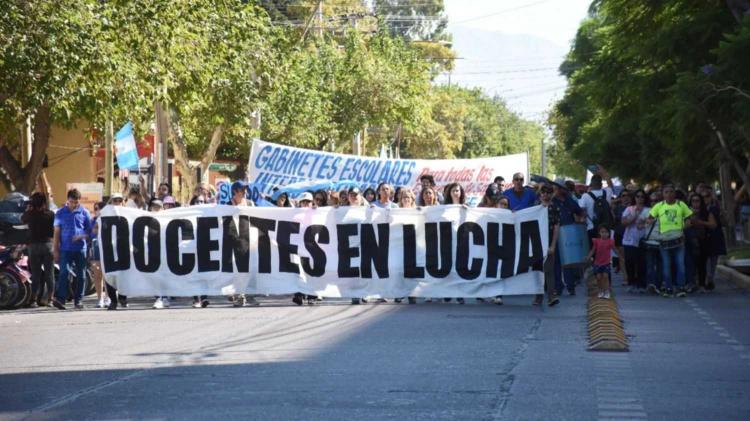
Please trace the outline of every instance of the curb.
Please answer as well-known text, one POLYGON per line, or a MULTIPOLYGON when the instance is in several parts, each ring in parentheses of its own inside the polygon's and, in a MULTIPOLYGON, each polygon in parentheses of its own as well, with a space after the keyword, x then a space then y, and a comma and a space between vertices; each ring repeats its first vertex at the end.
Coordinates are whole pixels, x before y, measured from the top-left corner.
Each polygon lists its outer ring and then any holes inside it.
POLYGON ((721 264, 717 266, 717 273, 722 277, 730 281, 740 288, 746 289, 750 289, 750 276, 743 274, 736 270, 728 266, 721 264))
POLYGON ((619 310, 615 298, 606 299, 596 298, 598 290, 596 283, 595 277, 591 276, 587 280, 588 294, 587 314, 588 324, 587 329, 589 337, 589 351, 627 352, 629 350, 628 345, 628 341, 624 331, 624 323, 619 313, 619 310))

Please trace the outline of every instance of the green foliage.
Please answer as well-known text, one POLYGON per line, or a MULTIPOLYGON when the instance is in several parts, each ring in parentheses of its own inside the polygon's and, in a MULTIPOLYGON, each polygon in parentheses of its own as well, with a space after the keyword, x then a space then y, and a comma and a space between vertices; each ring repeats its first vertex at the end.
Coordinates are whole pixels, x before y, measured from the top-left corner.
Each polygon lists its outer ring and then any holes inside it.
POLYGON ((434 88, 430 97, 431 107, 430 119, 423 125, 406 133, 407 144, 403 156, 426 158, 469 158, 495 156, 526 152, 530 152, 531 170, 538 173, 541 168, 541 142, 544 137, 544 130, 540 125, 524 119, 509 110, 501 98, 488 96, 478 89, 442 86, 434 88))
POLYGON ((604 0, 593 3, 589 18, 582 23, 567 58, 559 70, 568 78, 569 85, 564 97, 556 104, 548 120, 556 142, 581 164, 600 163, 622 177, 645 180, 662 179, 690 182, 716 178, 718 164, 727 158, 716 140, 717 130, 721 131, 732 146, 732 155, 747 149, 748 140, 741 135, 747 131, 748 101, 739 92, 747 91, 750 66, 748 58, 749 18, 738 24, 724 2, 719 0, 702 1, 676 0, 635 3, 623 0, 604 0))
POLYGON ((394 126, 401 123, 408 127, 419 124, 424 106, 424 97, 430 89, 428 68, 419 58, 414 50, 402 41, 381 33, 371 37, 355 31, 348 31, 341 46, 333 39, 318 40, 316 44, 301 48, 293 45, 286 54, 281 54, 281 65, 275 83, 276 89, 269 93, 264 102, 262 135, 263 139, 306 147, 321 148, 339 145, 338 150, 347 150, 354 135, 368 126, 394 126))
POLYGON ((0 136, 5 140, 13 138, 13 127, 35 113, 41 106, 50 108, 52 120, 60 124, 69 124, 79 118, 99 115, 107 105, 99 98, 112 85, 108 73, 114 65, 107 56, 112 50, 101 35, 106 29, 101 17, 100 7, 93 1, 65 0, 53 2, 33 2, 18 0, 4 1, 0 13, 0 120, 4 129, 0 136))

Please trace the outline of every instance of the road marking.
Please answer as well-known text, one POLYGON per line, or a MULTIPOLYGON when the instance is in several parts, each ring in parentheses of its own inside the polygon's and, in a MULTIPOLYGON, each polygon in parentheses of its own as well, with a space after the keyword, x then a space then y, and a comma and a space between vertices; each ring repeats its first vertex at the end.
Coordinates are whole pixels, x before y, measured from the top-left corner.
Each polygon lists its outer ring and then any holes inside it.
POLYGON ((727 344, 731 345, 732 349, 742 354, 738 355, 741 360, 750 360, 750 354, 745 354, 745 346, 739 344, 739 341, 733 338, 727 330, 717 322, 713 320, 709 314, 691 299, 686 301, 701 318, 711 327, 712 327, 717 334, 724 339, 727 344))
POLYGON ((641 420, 649 418, 639 397, 639 390, 637 386, 629 356, 626 352, 620 354, 597 354, 593 356, 596 378, 595 393, 596 391, 598 420, 621 419, 636 419, 641 420))

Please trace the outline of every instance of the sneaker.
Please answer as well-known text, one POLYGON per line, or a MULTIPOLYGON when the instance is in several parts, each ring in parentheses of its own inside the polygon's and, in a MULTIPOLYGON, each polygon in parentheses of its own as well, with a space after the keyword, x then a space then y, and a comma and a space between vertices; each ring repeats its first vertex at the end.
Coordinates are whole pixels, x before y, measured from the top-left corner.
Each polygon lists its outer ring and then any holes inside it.
POLYGON ((682 298, 687 296, 686 290, 684 288, 680 288, 682 289, 679 289, 675 297, 682 298))
POLYGON ((84 309, 84 305, 80 302, 75 302, 74 304, 74 308, 78 310, 80 310, 84 309))
POLYGON ((697 291, 697 287, 696 286, 691 284, 692 285, 688 285, 686 288, 683 288, 683 291, 688 293, 691 294, 692 294, 697 291))
POLYGON ((162 303, 164 308, 169 308, 170 306, 170 298, 168 297, 163 297, 162 299, 162 303))
POLYGON ((378 303, 386 303, 388 302, 387 299, 384 298, 380 298, 375 301, 378 303))
POLYGON ((674 294, 673 293, 672 289, 665 289, 661 291, 662 298, 663 297, 668 298, 672 298, 674 294))
POLYGON ((199 300, 194 300, 192 306, 194 308, 202 308, 201 303, 199 300))
POLYGON ((109 297, 105 297, 104 300, 104 307, 109 307, 110 303, 111 305, 111 299, 110 301, 109 297))
POLYGON ((56 298, 52 300, 52 305, 56 308, 60 310, 66 310, 66 308, 64 304, 57 299, 56 298))
POLYGON ((101 299, 97 302, 96 307, 97 308, 104 308, 108 306, 106 304, 105 306, 105 301, 102 299, 101 299))
POLYGON ((116 302, 112 302, 107 306, 107 310, 110 311, 118 310, 117 309, 117 304, 116 302))
POLYGON ((207 299, 203 299, 202 301, 201 299, 200 306, 201 308, 205 308, 209 306, 209 301, 207 299))
POLYGON ((610 291, 608 290, 603 293, 603 297, 602 298, 606 299, 610 299, 611 297, 610 291))
POLYGON ((118 296, 119 305, 124 308, 128 308, 128 306, 127 297, 123 296, 118 296))
POLYGON ((316 304, 316 298, 314 297, 308 296, 307 300, 307 304, 311 306, 316 304))
POLYGON ((604 298, 604 294, 603 291, 599 291, 597 295, 597 298, 601 299, 604 298))
POLYGON ((428 298, 430 297, 427 298, 426 297, 424 302, 427 303, 431 303, 433 302, 432 298, 428 298))
POLYGON ((503 305, 503 300, 502 296, 497 296, 493 298, 493 303, 497 305, 503 305))
POLYGON ((361 300, 360 298, 352 298, 351 300, 351 304, 354 305, 358 305, 360 304, 361 300))
POLYGON ((659 292, 657 288, 654 284, 648 284, 646 290, 648 293, 653 294, 659 294, 659 292))
POLYGON ((446 304, 447 303, 452 301, 452 298, 448 297, 450 298, 443 298, 443 300, 446 304))
POLYGON ((28 306, 30 308, 35 308, 39 307, 39 305, 36 301, 32 301, 28 306))
POLYGON ((465 299, 463 298, 457 298, 457 300, 458 304, 462 304, 461 305, 465 304, 465 299))
POLYGON ((237 294, 233 299, 233 306, 236 307, 242 307, 245 305, 246 301, 246 297, 242 294, 237 294))
POLYGON ((164 307, 163 302, 161 298, 157 298, 152 306, 153 309, 163 309, 164 307))
POLYGON ((403 300, 403 298, 395 298, 394 301, 396 303, 401 303, 403 300))
POLYGON ((296 305, 301 306, 303 305, 303 295, 300 293, 295 293, 292 300, 296 305))
POLYGON ((539 306, 542 304, 543 300, 543 295, 539 294, 538 295, 537 294, 532 302, 533 307, 534 306, 539 306))
POLYGON ((551 307, 555 306, 555 305, 559 304, 560 300, 559 299, 556 295, 552 296, 548 299, 548 306, 551 307))
POLYGON ((482 303, 486 301, 484 298, 476 298, 475 300, 478 302, 482 303))
POLYGON ((245 303, 247 306, 256 307, 260 305, 260 304, 253 295, 249 295, 245 297, 245 303))
POLYGON ((411 304, 416 304, 416 297, 408 297, 408 303, 411 304))

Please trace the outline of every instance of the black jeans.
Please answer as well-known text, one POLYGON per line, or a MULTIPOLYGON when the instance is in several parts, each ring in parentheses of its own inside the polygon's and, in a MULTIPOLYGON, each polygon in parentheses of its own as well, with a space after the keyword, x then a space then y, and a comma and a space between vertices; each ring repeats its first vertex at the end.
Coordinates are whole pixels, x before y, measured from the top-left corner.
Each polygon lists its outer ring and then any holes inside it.
POLYGON ((127 300, 127 296, 121 295, 117 293, 117 289, 110 285, 109 283, 105 282, 106 291, 108 296, 110 300, 114 305, 116 307, 118 302, 118 298, 120 299, 127 300))
POLYGON ((646 274, 646 250, 637 246, 632 246, 624 245, 625 259, 625 266, 629 284, 636 287, 645 289, 647 285, 646 274))
POLYGON ((45 296, 49 296, 54 290, 54 263, 52 242, 46 242, 44 243, 32 243, 27 245, 29 266, 31 273, 33 295, 37 301, 42 300, 45 296))

